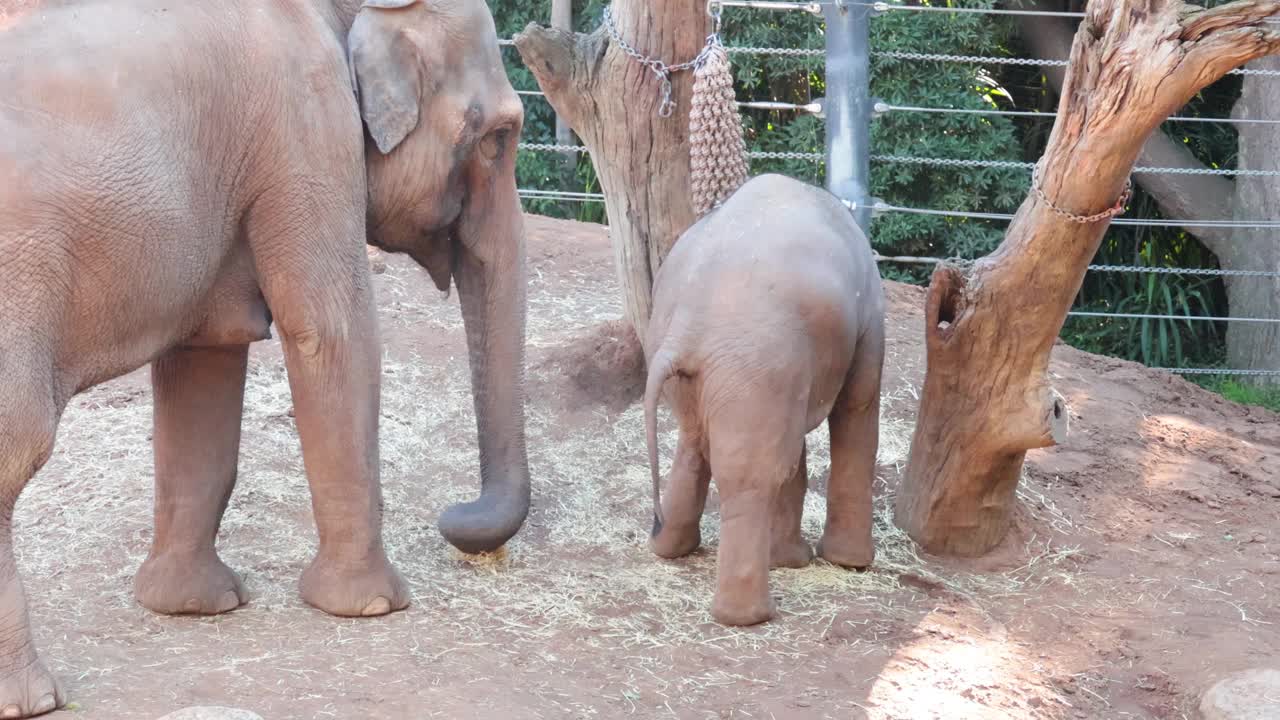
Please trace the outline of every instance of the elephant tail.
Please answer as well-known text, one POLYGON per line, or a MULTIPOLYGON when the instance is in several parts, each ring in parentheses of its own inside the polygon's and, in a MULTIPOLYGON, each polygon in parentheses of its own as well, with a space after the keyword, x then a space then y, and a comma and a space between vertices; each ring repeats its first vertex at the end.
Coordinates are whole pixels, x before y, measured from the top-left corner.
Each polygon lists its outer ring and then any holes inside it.
POLYGON ((675 373, 675 358, 673 354, 664 351, 660 348, 654 355, 649 365, 644 401, 648 456, 651 473, 654 520, 651 534, 655 536, 660 532, 663 525, 660 497, 660 480, 657 438, 657 407, 665 381, 675 373))

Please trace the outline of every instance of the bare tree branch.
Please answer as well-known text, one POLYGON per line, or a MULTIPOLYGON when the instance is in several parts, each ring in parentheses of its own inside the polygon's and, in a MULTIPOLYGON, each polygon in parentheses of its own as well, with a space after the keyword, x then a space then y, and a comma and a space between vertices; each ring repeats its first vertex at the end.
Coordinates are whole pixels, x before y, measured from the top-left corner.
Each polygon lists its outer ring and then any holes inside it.
MULTIPOLYGON (((1205 175, 1139 174, 1134 179, 1157 201, 1166 216, 1210 220, 1225 220, 1231 217, 1231 200, 1234 194, 1234 183, 1222 176, 1205 175)), ((1036 57, 1047 59, 1064 58, 1070 53, 1073 31, 1069 23, 1053 18, 1023 16, 1019 30, 1036 57)), ((1184 146, 1161 131, 1152 134, 1140 153, 1137 163, 1144 166, 1201 169, 1206 167, 1184 146)), ((1230 231, 1219 228, 1193 227, 1187 229, 1217 255, 1221 255, 1230 241, 1230 231)), ((1065 68, 1049 66, 1043 70, 1054 90, 1061 92, 1065 68)), ((1046 0, 1035 0, 1027 9, 1052 10, 1058 9, 1046 0)))

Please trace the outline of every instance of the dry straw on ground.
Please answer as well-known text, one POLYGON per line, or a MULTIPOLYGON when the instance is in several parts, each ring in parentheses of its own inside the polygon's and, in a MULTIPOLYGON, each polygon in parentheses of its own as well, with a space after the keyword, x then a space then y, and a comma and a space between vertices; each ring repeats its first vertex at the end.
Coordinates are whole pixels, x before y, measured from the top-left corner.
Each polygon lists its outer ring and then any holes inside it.
MULTIPOLYGON (((715 512, 704 517, 704 552, 676 562, 661 561, 648 551, 649 494, 641 407, 566 429, 550 394, 560 380, 531 361, 530 382, 545 393, 528 407, 528 432, 535 507, 524 530, 497 556, 462 557, 446 544, 433 526, 444 506, 474 496, 479 482, 472 402, 457 302, 414 294, 417 272, 394 264, 379 278, 384 332, 402 338, 384 355, 381 451, 388 553, 412 585, 411 610, 373 621, 321 621, 297 599, 296 580, 314 552, 315 534, 285 371, 275 343, 255 349, 248 380, 238 486, 223 524, 219 549, 229 565, 244 574, 252 605, 227 617, 195 620, 157 617, 138 607, 131 595, 132 576, 149 548, 152 498, 151 407, 145 374, 103 386, 77 398, 65 414, 55 457, 20 501, 15 528, 20 568, 27 578, 40 578, 46 590, 32 601, 38 643, 56 673, 72 675, 80 692, 127 693, 133 659, 87 667, 79 662, 86 644, 165 642, 164 663, 180 663, 223 627, 235 627, 242 652, 204 670, 250 681, 255 667, 309 677, 317 652, 333 659, 335 669, 359 675, 401 651, 429 673, 450 653, 511 652, 541 646, 542 662, 555 663, 553 640, 567 637, 625 659, 626 671, 674 692, 753 678, 721 670, 667 679, 660 671, 664 649, 717 646, 743 656, 787 655, 831 635, 878 638, 898 620, 920 612, 907 602, 920 590, 902 585, 905 574, 977 602, 1013 593, 1066 571, 1062 552, 1046 548, 1032 565, 1009 572, 983 575, 932 570, 890 520, 891 501, 884 478, 876 482, 876 564, 867 572, 852 572, 818 562, 805 569, 774 571, 772 581, 782 615, 778 622, 741 630, 715 625, 709 614, 719 522, 715 512), (55 633, 44 618, 75 618, 85 634, 55 633), (434 338, 444 331, 455 337, 447 344, 434 338)), ((556 283, 578 287, 575 292, 550 292, 535 272, 530 295, 530 353, 562 345, 585 327, 618 316, 610 285, 568 274, 556 283)), ((912 428, 903 411, 912 405, 908 386, 885 396, 879 462, 889 473, 905 459, 912 428)), ((809 467, 815 481, 828 471, 829 447, 825 426, 811 434, 809 467)), ((823 497, 812 491, 806 499, 804 530, 816 543, 826 511, 823 497)), ((675 425, 664 408, 661 419, 663 467, 670 467, 675 425)))

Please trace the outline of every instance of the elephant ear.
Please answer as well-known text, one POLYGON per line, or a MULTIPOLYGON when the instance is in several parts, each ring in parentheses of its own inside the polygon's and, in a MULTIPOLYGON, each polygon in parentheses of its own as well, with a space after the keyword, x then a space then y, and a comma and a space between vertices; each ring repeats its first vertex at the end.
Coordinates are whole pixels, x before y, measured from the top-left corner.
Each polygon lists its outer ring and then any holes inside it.
MULTIPOLYGON (((357 15, 348 36, 349 62, 354 88, 363 120, 381 153, 385 155, 397 147, 418 124, 422 90, 416 44, 410 36, 411 31, 391 25, 375 14, 362 12, 357 15)), ((363 6, 383 9, 407 7, 419 0, 367 0, 363 6)))

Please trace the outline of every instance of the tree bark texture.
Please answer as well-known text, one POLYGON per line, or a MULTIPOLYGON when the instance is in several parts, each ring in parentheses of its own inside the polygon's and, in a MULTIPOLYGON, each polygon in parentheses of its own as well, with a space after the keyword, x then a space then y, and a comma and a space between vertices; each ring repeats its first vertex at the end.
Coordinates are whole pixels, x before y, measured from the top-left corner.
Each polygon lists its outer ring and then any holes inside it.
MULTIPOLYGON (((1240 176, 1234 181, 1219 175, 1137 173, 1134 178, 1160 206, 1167 217, 1201 220, 1276 220, 1275 202, 1280 196, 1280 177, 1240 176)), ((1215 254, 1224 270, 1280 270, 1280 243, 1275 242, 1268 230, 1191 227, 1185 228, 1215 254)), ((1227 365, 1232 368, 1280 370, 1280 323, 1231 322, 1227 327, 1227 365)), ((1246 318, 1280 318, 1280 279, 1273 277, 1226 276, 1224 280, 1231 317, 1246 318)), ((1245 124, 1237 126, 1239 168, 1280 171, 1280 137, 1271 124, 1245 124)), ((1233 118, 1280 119, 1280 81, 1274 78, 1247 74, 1243 79, 1241 97, 1232 111, 1233 118)), ((1036 56, 1043 58, 1061 58, 1068 54, 1072 35, 1068 22, 1052 18, 1028 17, 1021 20, 1021 32, 1036 56)), ((1143 166, 1200 169, 1206 168, 1184 144, 1162 132, 1154 132, 1145 144, 1136 163, 1143 166)), ((1268 56, 1249 64, 1250 68, 1280 70, 1280 60, 1268 56)), ((1061 68, 1045 68, 1046 77, 1060 92, 1064 74, 1061 68)), ((1032 6, 1043 10, 1057 9, 1049 0, 1040 0, 1032 6)))
POLYGON ((1074 39, 1055 124, 1039 168, 1042 199, 1034 190, 1019 208, 1000 247, 967 270, 943 263, 934 271, 926 302, 926 377, 908 464, 896 499, 895 522, 928 552, 972 556, 990 551, 1008 532, 1025 452, 1063 441, 1068 411, 1046 377, 1050 353, 1109 221, 1072 222, 1052 208, 1083 216, 1100 212, 1117 202, 1141 149, 1159 124, 1207 85, 1241 64, 1277 50, 1280 39, 1262 20, 1280 11, 1280 0, 1242 0, 1207 10, 1175 0, 1091 0, 1074 39))
MULTIPOLYGON (((531 24, 515 38, 515 45, 557 113, 570 124, 591 153, 606 201, 606 209, 627 319, 643 339, 650 311, 652 280, 678 236, 696 220, 690 197, 689 106, 693 83, 693 71, 679 71, 670 75, 675 110, 668 118, 657 115, 662 98, 660 78, 614 43, 603 26, 590 34, 576 34, 531 24)), ((711 26, 705 0, 614 0, 610 8, 622 39, 640 53, 673 65, 693 60, 703 48, 711 26)))

